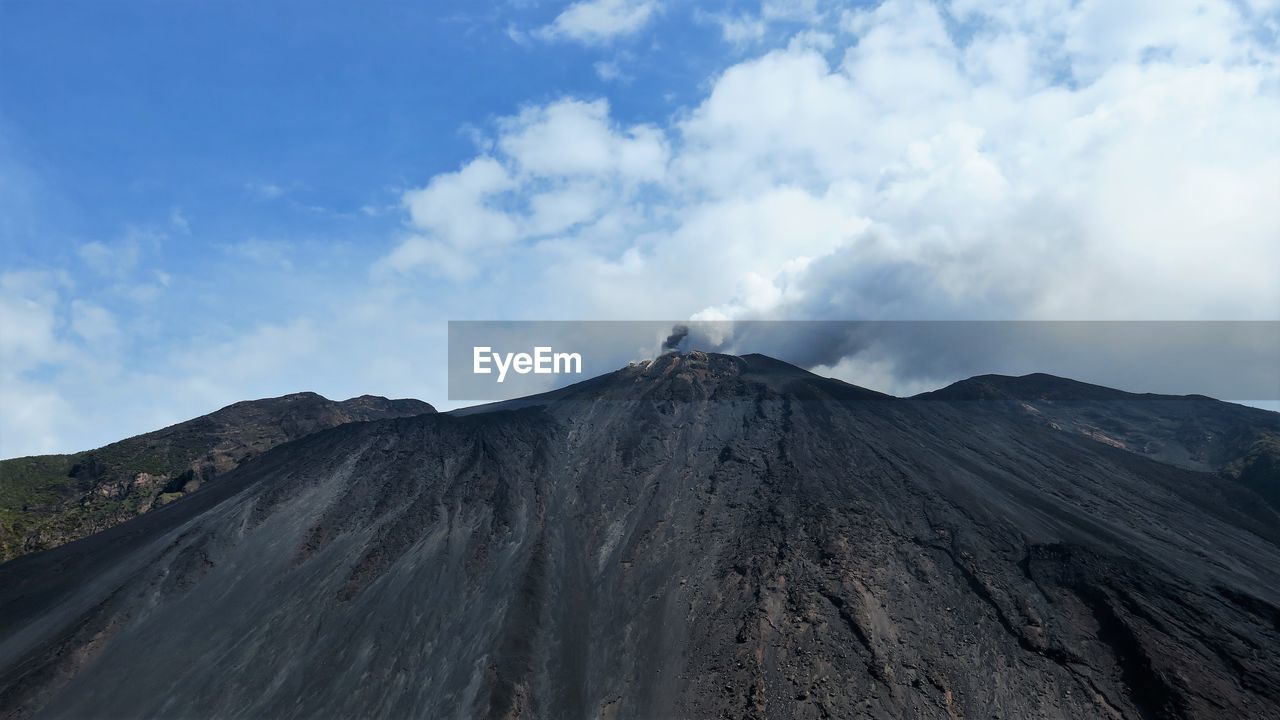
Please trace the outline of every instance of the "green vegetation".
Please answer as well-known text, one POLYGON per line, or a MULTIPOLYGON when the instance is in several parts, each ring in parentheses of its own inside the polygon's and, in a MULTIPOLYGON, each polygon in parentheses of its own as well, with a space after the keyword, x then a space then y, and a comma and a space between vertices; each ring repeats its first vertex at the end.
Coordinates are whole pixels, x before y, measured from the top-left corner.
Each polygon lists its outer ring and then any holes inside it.
POLYGON ((75 494, 76 480, 68 475, 80 455, 52 455, 17 458, 0 462, 0 560, 6 560, 22 552, 21 548, 25 537, 47 519, 49 513, 67 499, 68 495, 75 494))
POLYGON ((376 398, 359 398, 349 407, 312 394, 303 394, 236 404, 205 416, 88 451, 71 454, 27 457, 0 461, 0 562, 37 550, 54 547, 113 526, 150 509, 173 501, 185 494, 179 490, 194 470, 201 483, 257 454, 296 437, 355 419, 411 415, 432 411, 429 405, 413 402, 391 402, 376 398))
MULTIPOLYGON (((137 514, 151 504, 158 485, 190 468, 193 462, 208 451, 209 437, 201 438, 197 432, 174 432, 162 437, 153 434, 111 444, 95 450, 68 455, 33 456, 0 461, 0 561, 6 561, 31 550, 52 547, 109 527, 137 514), (148 473, 159 481, 138 486, 132 482, 139 473, 148 473)), ((170 501, 181 494, 167 493, 162 502, 170 501)))
POLYGON ((177 499, 184 494, 180 492, 167 492, 165 493, 161 493, 156 499, 155 504, 157 507, 162 506, 177 499))

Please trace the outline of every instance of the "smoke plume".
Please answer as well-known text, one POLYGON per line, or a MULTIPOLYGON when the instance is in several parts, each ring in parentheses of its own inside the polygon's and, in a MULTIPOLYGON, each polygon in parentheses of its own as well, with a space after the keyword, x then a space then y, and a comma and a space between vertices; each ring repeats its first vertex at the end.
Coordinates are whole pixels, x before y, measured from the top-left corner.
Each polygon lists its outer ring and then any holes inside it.
POLYGON ((678 352, 680 344, 689 335, 689 329, 687 325, 682 324, 678 324, 672 327, 671 333, 664 341, 662 345, 661 352, 663 354, 670 352, 678 352))

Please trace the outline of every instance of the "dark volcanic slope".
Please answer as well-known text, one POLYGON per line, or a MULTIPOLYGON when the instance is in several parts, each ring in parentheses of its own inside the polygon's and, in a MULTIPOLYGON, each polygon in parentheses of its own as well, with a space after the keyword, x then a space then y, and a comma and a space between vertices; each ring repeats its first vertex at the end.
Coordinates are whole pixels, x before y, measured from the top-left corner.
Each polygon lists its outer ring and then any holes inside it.
POLYGON ((736 717, 1267 718, 1280 714, 1280 518, 1250 490, 1213 473, 1181 468, 1040 423, 1015 420, 995 403, 887 398, 758 356, 694 355, 668 356, 545 396, 523 408, 346 425, 279 446, 199 493, 93 537, 0 566, 0 706, 8 717, 366 717, 607 718, 736 717))
POLYGON ((279 444, 345 423, 436 412, 429 404, 413 399, 394 400, 366 395, 337 403, 309 391, 275 398, 240 402, 188 421, 96 449, 69 455, 33 456, 0 461, 0 561, 55 546, 100 531, 196 490, 204 483, 279 444))
POLYGON ((940 390, 920 395, 916 399, 956 401, 982 401, 992 409, 1004 411, 1013 420, 1036 422, 1061 430, 1082 434, 1104 443, 1165 462, 1195 470, 1221 471, 1225 476, 1254 490, 1280 509, 1280 414, 1194 395, 1180 396, 1130 393, 1043 374, 1034 374, 1020 377, 985 375, 962 381, 940 390))

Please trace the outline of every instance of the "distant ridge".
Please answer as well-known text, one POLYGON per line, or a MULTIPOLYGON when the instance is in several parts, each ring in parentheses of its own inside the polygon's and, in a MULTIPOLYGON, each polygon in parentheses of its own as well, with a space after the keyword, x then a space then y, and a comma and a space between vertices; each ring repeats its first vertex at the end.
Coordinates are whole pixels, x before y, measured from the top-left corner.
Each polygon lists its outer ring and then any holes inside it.
POLYGON ((1058 400, 1115 400, 1135 398, 1140 395, 1106 387, 1087 383, 1043 373, 1033 373, 1020 376, 985 374, 962 380, 940 389, 916 395, 916 399, 977 400, 1003 398, 1058 400))
POLYGON ((243 462, 282 443, 349 422, 432 413, 436 410, 423 401, 366 395, 339 402, 329 400, 311 391, 271 398, 238 402, 206 415, 92 450, 62 455, 31 456, 0 461, 0 562, 36 550, 50 548, 104 529, 190 493, 243 462))
POLYGON ((1073 432, 1102 443, 1174 465, 1200 471, 1217 471, 1251 489, 1280 510, 1280 413, 1224 402, 1201 395, 1169 395, 1127 392, 1041 373, 1020 376, 982 375, 963 380, 941 389, 914 396, 914 400, 958 402, 983 401, 1025 421, 1045 424, 1054 429, 1073 432))

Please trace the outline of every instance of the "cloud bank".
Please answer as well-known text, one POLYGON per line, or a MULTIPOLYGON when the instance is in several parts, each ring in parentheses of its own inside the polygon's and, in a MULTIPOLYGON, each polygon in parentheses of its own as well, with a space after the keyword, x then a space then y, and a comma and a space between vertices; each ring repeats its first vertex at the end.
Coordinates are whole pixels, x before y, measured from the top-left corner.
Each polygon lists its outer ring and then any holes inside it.
POLYGON ((1217 2, 946 3, 891 0, 871 9, 813 12, 813 26, 783 46, 729 67, 711 82, 704 100, 660 125, 624 126, 612 119, 605 99, 561 98, 497 122, 491 151, 405 195, 410 235, 384 258, 383 265, 404 273, 501 275, 516 264, 524 270, 527 298, 556 296, 538 305, 550 313, 609 317, 671 314, 699 318, 890 318, 1179 319, 1275 317, 1280 299, 1273 268, 1280 266, 1280 200, 1274 179, 1280 176, 1280 121, 1274 4, 1217 2))

